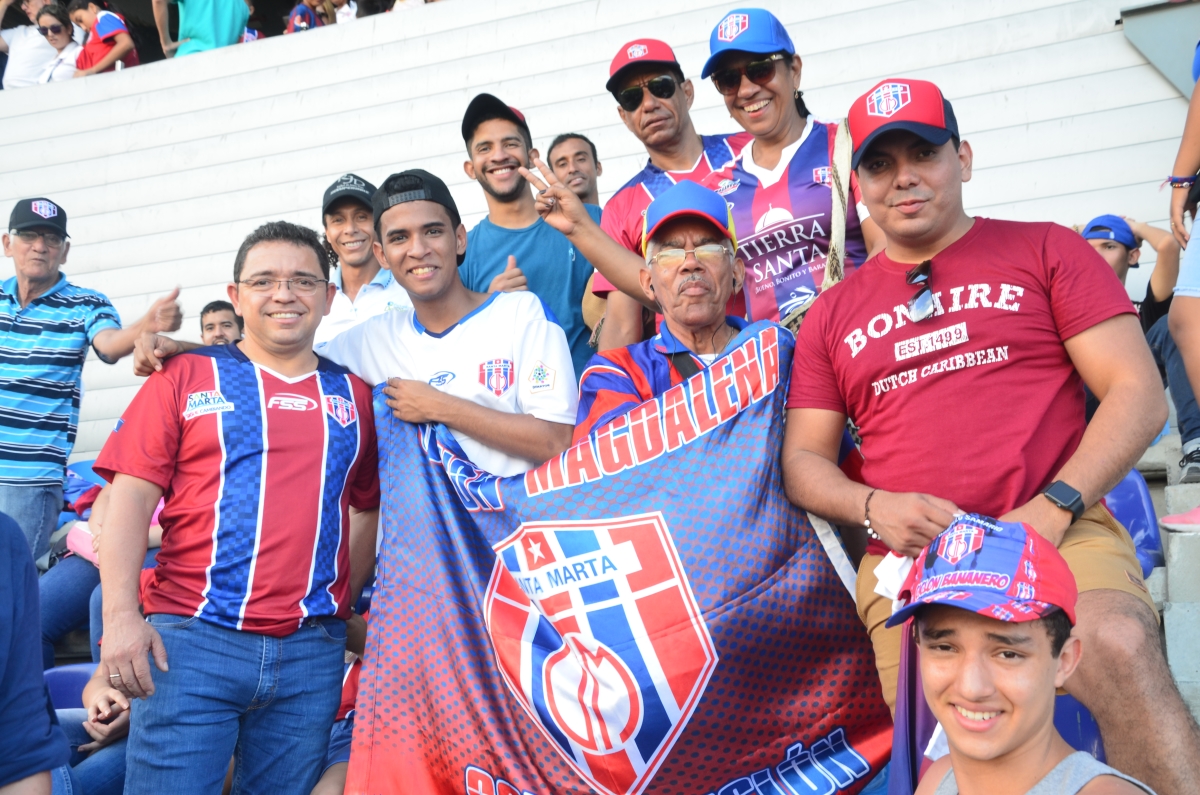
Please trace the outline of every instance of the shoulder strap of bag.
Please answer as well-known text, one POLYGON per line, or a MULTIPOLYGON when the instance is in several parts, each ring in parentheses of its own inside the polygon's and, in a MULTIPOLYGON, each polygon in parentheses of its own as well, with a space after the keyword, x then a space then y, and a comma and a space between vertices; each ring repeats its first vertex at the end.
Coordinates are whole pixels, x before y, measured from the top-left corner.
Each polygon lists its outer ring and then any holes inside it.
POLYGON ((831 162, 831 174, 833 201, 830 242, 822 291, 841 281, 844 276, 844 263, 846 222, 849 206, 852 146, 848 129, 848 121, 842 118, 837 126, 833 155, 831 162))
POLYGON ((685 380, 689 379, 701 370, 700 366, 696 362, 692 355, 687 352, 676 352, 669 355, 669 359, 677 371, 682 375, 685 380))

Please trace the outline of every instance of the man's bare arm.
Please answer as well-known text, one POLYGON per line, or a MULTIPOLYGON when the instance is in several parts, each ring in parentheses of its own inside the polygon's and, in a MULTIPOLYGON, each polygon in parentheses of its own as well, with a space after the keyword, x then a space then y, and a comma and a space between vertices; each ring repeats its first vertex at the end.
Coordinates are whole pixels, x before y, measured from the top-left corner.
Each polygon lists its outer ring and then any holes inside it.
MULTIPOLYGON (((1093 506, 1128 473, 1166 422, 1168 414, 1159 374, 1135 315, 1125 314, 1104 321, 1064 341, 1066 350, 1083 381, 1100 401, 1100 406, 1085 431, 1078 448, 1055 477, 1079 491, 1086 506, 1093 506)), ((1039 494, 1029 502, 1000 518, 1005 521, 1023 521, 1029 523, 1043 536, 1057 545, 1071 523, 1071 515, 1039 494)))
POLYGON ((350 593, 352 606, 358 602, 364 587, 374 571, 375 567, 379 513, 378 508, 367 511, 359 511, 351 506, 350 511, 350 593))
POLYGON ((106 329, 96 334, 93 340, 93 346, 100 357, 105 361, 111 364, 132 353, 139 338, 146 334, 156 334, 160 332, 177 330, 182 322, 182 311, 177 300, 180 291, 178 287, 169 294, 155 301, 145 315, 129 326, 121 329, 106 329))
POLYGON ((138 337, 134 345, 134 358, 133 363, 135 375, 147 377, 154 372, 162 370, 164 360, 178 354, 204 346, 200 343, 182 340, 178 340, 154 333, 145 333, 138 337))

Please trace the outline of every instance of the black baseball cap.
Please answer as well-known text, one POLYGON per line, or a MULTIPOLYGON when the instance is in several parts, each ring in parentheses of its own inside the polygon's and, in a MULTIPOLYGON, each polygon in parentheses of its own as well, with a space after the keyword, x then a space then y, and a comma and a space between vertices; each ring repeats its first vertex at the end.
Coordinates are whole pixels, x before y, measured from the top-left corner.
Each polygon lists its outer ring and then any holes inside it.
POLYGON ((67 236, 67 216, 65 210, 52 201, 44 197, 18 200, 11 213, 8 229, 12 231, 18 231, 34 228, 50 228, 55 230, 65 237, 67 236))
POLYGON ((382 214, 392 207, 404 203, 415 201, 430 201, 441 205, 448 211, 454 228, 461 224, 461 217, 453 198, 446 184, 438 177, 422 169, 410 169, 389 176, 374 194, 371 201, 377 233, 382 214))
POLYGON ((531 134, 523 113, 494 96, 487 93, 481 93, 472 99, 464 115, 462 123, 462 135, 464 142, 469 142, 478 126, 483 122, 497 118, 510 121, 522 129, 525 133, 527 140, 531 140, 531 134))
POLYGON ((324 195, 322 206, 322 218, 326 214, 332 204, 344 198, 352 198, 359 201, 367 207, 372 208, 372 199, 377 189, 374 185, 355 174, 349 173, 344 175, 327 188, 324 195))

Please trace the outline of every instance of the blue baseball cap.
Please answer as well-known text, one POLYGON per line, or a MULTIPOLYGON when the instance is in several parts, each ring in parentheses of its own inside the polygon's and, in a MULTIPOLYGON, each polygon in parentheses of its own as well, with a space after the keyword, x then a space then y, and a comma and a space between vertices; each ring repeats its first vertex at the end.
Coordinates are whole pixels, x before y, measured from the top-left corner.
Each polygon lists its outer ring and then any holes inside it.
POLYGON ((975 513, 958 517, 919 554, 900 592, 899 599, 903 606, 890 617, 885 626, 890 628, 901 624, 925 605, 940 604, 961 608, 999 621, 1016 622, 1038 620, 1061 608, 1074 626, 1076 617, 1077 587, 1073 574, 1055 546, 1025 524, 1001 522, 975 513))
POLYGON ((792 55, 796 52, 792 40, 781 22, 768 10, 757 8, 744 8, 731 11, 717 24, 710 35, 710 56, 704 65, 701 76, 706 79, 711 75, 719 58, 729 50, 757 54, 768 54, 782 52, 792 55))
POLYGON ((645 215, 641 249, 644 256, 649 241, 661 226, 671 220, 682 217, 697 217, 712 223, 728 239, 732 242, 736 250, 737 243, 731 211, 724 199, 715 192, 696 183, 688 181, 681 181, 662 193, 650 204, 645 215))
POLYGON ((1139 247, 1134 234, 1127 221, 1117 215, 1107 214, 1092 219, 1083 229, 1082 236, 1086 239, 1104 239, 1116 241, 1131 250, 1139 247))

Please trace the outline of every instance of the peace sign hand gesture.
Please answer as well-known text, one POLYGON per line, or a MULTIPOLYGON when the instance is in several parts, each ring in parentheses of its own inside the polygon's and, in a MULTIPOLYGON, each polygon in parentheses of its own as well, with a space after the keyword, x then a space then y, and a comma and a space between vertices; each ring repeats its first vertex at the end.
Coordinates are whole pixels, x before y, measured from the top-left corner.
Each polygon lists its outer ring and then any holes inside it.
POLYGON ((531 171, 523 166, 518 168, 519 173, 538 190, 535 202, 537 212, 550 226, 569 238, 577 231, 578 227, 592 221, 582 201, 561 183, 547 164, 535 156, 532 161, 542 175, 541 180, 531 171))

